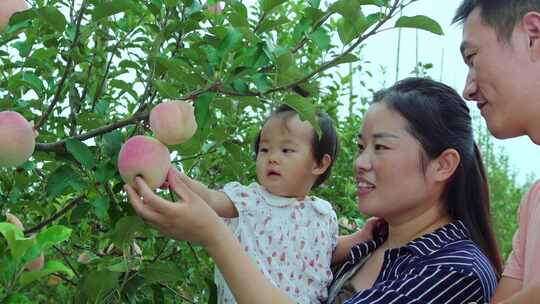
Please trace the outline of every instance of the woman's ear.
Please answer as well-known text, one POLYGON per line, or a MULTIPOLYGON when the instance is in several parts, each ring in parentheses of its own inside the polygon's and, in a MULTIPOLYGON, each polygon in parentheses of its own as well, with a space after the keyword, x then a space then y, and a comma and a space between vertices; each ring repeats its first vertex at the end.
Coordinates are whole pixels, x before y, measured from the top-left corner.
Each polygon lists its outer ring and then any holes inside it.
POLYGON ((431 163, 431 173, 435 181, 444 182, 451 178, 456 169, 459 165, 460 161, 460 154, 454 149, 446 149, 435 159, 431 163))
POLYGON ((319 164, 315 163, 315 165, 312 170, 312 173, 315 175, 321 175, 325 173, 328 168, 331 164, 332 163, 332 159, 330 155, 329 154, 325 154, 321 160, 319 164))
POLYGON ((540 60, 540 13, 532 11, 524 15, 522 19, 522 23, 523 29, 528 37, 529 45, 529 52, 532 60, 536 61, 540 60))

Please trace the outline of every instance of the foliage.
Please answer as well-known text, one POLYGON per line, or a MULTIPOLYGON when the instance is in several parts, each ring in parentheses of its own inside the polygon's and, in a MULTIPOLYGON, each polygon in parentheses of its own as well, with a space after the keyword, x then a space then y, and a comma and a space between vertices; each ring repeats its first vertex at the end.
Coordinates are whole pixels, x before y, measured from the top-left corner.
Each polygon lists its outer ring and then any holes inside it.
MULTIPOLYGON (((532 176, 522 185, 518 183, 515 172, 510 165, 508 154, 502 149, 498 150, 495 148, 491 137, 486 128, 477 123, 476 132, 477 141, 481 152, 488 177, 491 206, 492 219, 495 233, 502 257, 505 261, 512 249, 512 239, 515 232, 518 227, 517 222, 517 212, 521 199, 533 181, 534 177, 532 176)), ((475 119, 478 123, 479 118, 475 119)))
POLYGON ((325 8, 318 0, 302 1, 263 0, 247 5, 237 0, 226 1, 224 11, 217 15, 207 13, 205 4, 192 0, 33 0, 31 9, 14 15, 0 39, 0 110, 15 110, 34 122, 39 134, 33 158, 18 168, 0 168, 0 211, 16 213, 29 228, 23 232, 1 223, 0 257, 0 300, 14 303, 41 302, 112 302, 207 302, 213 300, 212 263, 202 250, 187 243, 171 241, 158 235, 135 216, 122 191, 122 183, 116 168, 117 156, 122 142, 134 135, 148 133, 148 110, 168 97, 194 102, 199 129, 193 139, 182 145, 170 147, 175 165, 215 189, 234 179, 246 184, 255 178, 250 144, 264 117, 278 103, 285 102, 299 110, 305 119, 314 122, 314 108, 323 108, 337 120, 342 140, 342 150, 331 181, 316 193, 331 200, 337 197, 336 208, 340 216, 360 219, 354 209, 354 185, 350 177, 355 133, 360 122, 358 114, 341 117, 338 113, 346 81, 330 73, 335 66, 358 61, 357 47, 379 31, 394 27, 414 27, 441 34, 440 26, 424 15, 391 19, 414 0, 337 0, 325 8), (38 272, 22 271, 23 262, 45 253, 46 267, 38 272), (143 250, 138 253, 133 243, 143 250), (89 261, 79 258, 82 253, 89 261))

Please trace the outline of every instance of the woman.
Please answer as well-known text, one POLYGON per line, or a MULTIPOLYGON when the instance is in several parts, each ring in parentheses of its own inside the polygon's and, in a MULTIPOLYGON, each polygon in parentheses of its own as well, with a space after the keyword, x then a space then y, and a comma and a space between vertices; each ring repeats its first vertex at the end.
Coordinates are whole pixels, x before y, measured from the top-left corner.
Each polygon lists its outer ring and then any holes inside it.
MULTIPOLYGON (((468 109, 457 93, 446 85, 426 79, 410 78, 397 83, 393 87, 375 94, 374 102, 366 113, 362 129, 358 137, 358 154, 354 167, 357 183, 358 209, 363 213, 383 218, 387 223, 386 229, 380 229, 374 240, 359 244, 352 249, 348 260, 337 269, 330 291, 329 303, 468 303, 489 302, 501 269, 501 263, 489 221, 489 203, 486 180, 479 153, 474 143, 468 109)), ((181 181, 176 170, 171 170, 168 177, 173 190, 184 200, 181 204, 174 204, 155 195, 140 178, 136 179, 139 193, 126 186, 131 203, 139 215, 163 233, 176 239, 200 242, 214 259, 239 303, 293 303, 289 298, 266 280, 240 248, 239 243, 212 210, 181 181)))

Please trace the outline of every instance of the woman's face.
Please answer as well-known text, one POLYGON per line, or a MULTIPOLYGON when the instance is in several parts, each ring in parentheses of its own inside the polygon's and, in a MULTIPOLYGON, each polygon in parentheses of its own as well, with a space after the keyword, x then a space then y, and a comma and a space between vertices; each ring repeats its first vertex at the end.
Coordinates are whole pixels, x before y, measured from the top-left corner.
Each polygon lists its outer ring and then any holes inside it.
MULTIPOLYGON (((357 183, 358 208, 361 213, 381 217, 390 222, 399 222, 406 221, 419 215, 431 206, 434 186, 430 179, 429 173, 422 168, 422 160, 423 151, 420 144, 407 130, 407 122, 401 115, 389 108, 383 101, 371 106, 365 115, 362 128, 358 136, 358 153, 354 165, 354 171, 357 183)), ((431 162, 426 162, 425 167, 429 166, 431 162)))

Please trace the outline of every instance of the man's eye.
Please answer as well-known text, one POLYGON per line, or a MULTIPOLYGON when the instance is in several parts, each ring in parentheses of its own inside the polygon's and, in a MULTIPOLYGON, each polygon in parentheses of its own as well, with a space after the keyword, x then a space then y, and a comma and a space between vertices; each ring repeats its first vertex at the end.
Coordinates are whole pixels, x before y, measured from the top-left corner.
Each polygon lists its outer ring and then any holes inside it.
POLYGON ((375 146, 375 150, 384 150, 388 149, 388 147, 383 145, 378 144, 376 145, 375 146))
POLYGON ((282 149, 282 152, 285 153, 290 153, 295 151, 292 149, 284 148, 286 149, 282 149))
POLYGON ((264 153, 268 152, 268 149, 266 148, 260 148, 259 151, 260 153, 264 153))
POLYGON ((365 148, 363 144, 358 143, 357 146, 358 151, 360 152, 364 151, 365 148))
POLYGON ((473 60, 476 54, 477 53, 473 53, 466 56, 466 62, 469 66, 473 66, 474 61, 473 60))

